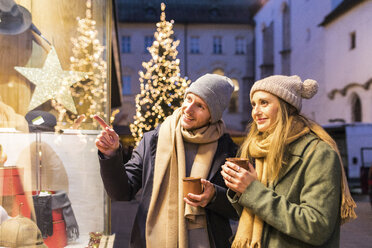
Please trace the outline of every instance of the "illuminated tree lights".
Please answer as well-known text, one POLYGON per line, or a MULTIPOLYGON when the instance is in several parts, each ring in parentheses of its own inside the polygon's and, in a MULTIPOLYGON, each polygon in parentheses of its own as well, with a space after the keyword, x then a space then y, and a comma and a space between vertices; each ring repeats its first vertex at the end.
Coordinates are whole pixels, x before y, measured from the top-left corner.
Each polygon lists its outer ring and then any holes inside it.
POLYGON ((94 113, 104 118, 106 117, 104 110, 107 92, 105 81, 107 77, 107 63, 102 57, 105 48, 97 37, 98 33, 95 20, 92 19, 92 0, 86 0, 86 16, 82 19, 77 17, 78 26, 77 30, 78 34, 78 38, 70 38, 73 45, 72 52, 73 56, 70 57, 70 70, 87 72, 88 79, 77 82, 71 88, 72 95, 76 104, 77 114, 65 110, 53 102, 53 106, 58 110, 59 114, 58 120, 59 124, 71 126, 77 118, 78 115, 85 114, 86 118, 86 123, 92 127, 97 128, 99 124, 92 120, 94 113))
POLYGON ((165 4, 162 2, 160 21, 156 24, 157 30, 154 34, 154 42, 148 49, 152 57, 149 62, 143 62, 142 65, 147 72, 139 71, 140 92, 136 97, 136 114, 134 117, 134 123, 130 125, 130 129, 137 144, 141 139, 144 132, 152 130, 159 124, 163 122, 166 117, 172 114, 174 110, 181 106, 186 88, 190 85, 190 80, 180 77, 179 59, 177 59, 179 40, 174 41, 173 21, 169 22, 165 20, 165 4))

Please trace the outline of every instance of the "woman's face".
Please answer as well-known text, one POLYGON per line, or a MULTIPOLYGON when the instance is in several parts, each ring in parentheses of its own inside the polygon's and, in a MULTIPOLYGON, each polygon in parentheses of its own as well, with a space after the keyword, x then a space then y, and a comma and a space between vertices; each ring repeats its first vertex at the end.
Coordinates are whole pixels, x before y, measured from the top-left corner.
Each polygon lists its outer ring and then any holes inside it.
POLYGON ((263 91, 256 91, 253 95, 251 100, 252 110, 252 117, 257 126, 258 131, 263 132, 267 131, 272 127, 276 120, 280 103, 278 97, 270 93, 263 91))

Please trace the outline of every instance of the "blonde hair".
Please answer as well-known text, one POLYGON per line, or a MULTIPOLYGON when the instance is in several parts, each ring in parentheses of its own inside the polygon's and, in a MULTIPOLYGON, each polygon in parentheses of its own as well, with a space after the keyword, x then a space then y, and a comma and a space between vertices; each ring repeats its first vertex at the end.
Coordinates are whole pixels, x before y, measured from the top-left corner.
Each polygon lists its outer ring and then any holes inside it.
POLYGON ((304 116, 298 113, 297 109, 280 98, 278 96, 279 102, 278 113, 277 118, 270 129, 263 133, 258 131, 256 123, 253 120, 249 125, 249 131, 245 139, 238 152, 238 157, 247 158, 252 162, 252 157, 248 149, 251 144, 258 136, 265 137, 271 136, 271 141, 266 159, 269 173, 268 176, 270 182, 273 182, 277 178, 282 167, 288 162, 285 156, 286 154, 287 145, 286 141, 291 131, 292 123, 298 121, 303 122, 305 126, 309 128, 319 139, 327 143, 337 154, 342 164, 341 157, 335 142, 323 128, 318 124, 304 116))

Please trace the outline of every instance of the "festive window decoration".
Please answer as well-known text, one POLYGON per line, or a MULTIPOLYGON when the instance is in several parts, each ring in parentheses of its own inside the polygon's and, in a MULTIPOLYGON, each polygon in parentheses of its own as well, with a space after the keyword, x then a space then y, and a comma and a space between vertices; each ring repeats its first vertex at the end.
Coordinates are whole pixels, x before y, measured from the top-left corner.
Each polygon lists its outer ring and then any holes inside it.
POLYGON ((70 86, 87 76, 87 74, 83 72, 69 71, 63 71, 54 47, 52 47, 42 68, 15 67, 15 69, 34 84, 37 86, 31 100, 28 110, 32 110, 45 102, 49 100, 54 99, 60 104, 73 113, 77 113, 73 99, 70 90, 70 86))

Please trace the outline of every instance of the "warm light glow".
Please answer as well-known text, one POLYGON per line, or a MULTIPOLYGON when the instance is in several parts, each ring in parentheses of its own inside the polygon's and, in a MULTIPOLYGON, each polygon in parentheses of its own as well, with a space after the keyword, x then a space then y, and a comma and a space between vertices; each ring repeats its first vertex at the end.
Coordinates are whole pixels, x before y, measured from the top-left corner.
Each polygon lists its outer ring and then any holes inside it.
POLYGON ((154 34, 155 39, 149 51, 152 57, 150 61, 141 63, 145 70, 139 72, 140 80, 140 93, 136 97, 136 114, 134 117, 134 122, 130 126, 131 131, 137 144, 143 136, 143 132, 153 130, 159 124, 163 122, 165 118, 173 113, 173 111, 182 105, 183 97, 186 89, 191 82, 185 78, 180 77, 179 59, 177 59, 179 40, 173 40, 173 23, 166 21, 165 16, 165 5, 163 2, 161 5, 162 12, 160 18, 160 22, 156 23, 157 30, 154 34))
POLYGON ((107 118, 104 108, 105 104, 107 101, 107 90, 105 82, 107 75, 107 64, 103 57, 103 53, 105 48, 97 37, 98 36, 98 32, 96 28, 96 23, 92 18, 92 0, 86 0, 86 16, 82 19, 77 16, 77 28, 78 38, 70 38, 73 45, 72 52, 73 56, 70 57, 70 70, 87 72, 87 77, 84 79, 74 84, 71 89, 72 95, 76 104, 77 114, 74 114, 69 111, 66 111, 58 102, 54 101, 52 103, 53 107, 58 111, 57 125, 59 129, 71 126, 79 115, 85 114, 86 118, 85 122, 89 123, 90 127, 98 128, 99 124, 92 119, 95 114, 99 115, 105 119, 107 118))

